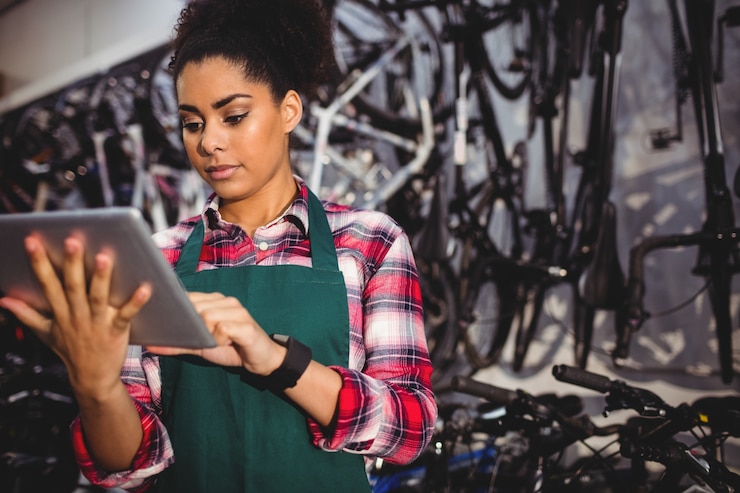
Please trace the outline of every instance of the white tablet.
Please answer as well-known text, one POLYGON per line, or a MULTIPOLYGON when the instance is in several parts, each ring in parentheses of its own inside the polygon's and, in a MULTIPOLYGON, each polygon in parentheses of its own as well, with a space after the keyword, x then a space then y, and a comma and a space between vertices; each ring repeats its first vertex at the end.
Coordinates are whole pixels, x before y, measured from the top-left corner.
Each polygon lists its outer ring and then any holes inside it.
POLYGON ((41 311, 48 311, 49 307, 32 270, 23 245, 25 237, 32 233, 41 239, 47 250, 53 265, 61 271, 64 239, 73 234, 84 240, 86 270, 91 273, 95 254, 103 249, 113 252, 115 263, 112 275, 111 302, 114 306, 122 304, 142 282, 149 282, 152 287, 152 297, 133 320, 130 343, 134 345, 149 345, 197 348, 215 346, 215 341, 187 297, 186 292, 179 279, 151 238, 151 229, 138 209, 131 207, 111 207, 64 211, 0 214, 0 294, 21 299, 41 311))

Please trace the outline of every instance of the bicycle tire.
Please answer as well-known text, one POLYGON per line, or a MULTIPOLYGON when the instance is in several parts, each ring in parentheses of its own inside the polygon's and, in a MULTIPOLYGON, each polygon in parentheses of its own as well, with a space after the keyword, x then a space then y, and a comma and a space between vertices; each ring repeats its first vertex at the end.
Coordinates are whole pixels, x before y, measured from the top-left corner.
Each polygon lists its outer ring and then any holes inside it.
POLYGON ((514 100, 520 97, 528 86, 532 72, 534 36, 530 9, 527 2, 517 2, 510 0, 490 0, 486 2, 480 2, 484 7, 489 8, 493 11, 510 11, 507 18, 501 25, 482 33, 486 56, 483 61, 492 83, 500 94, 507 99, 514 100))
POLYGON ((447 369, 455 359, 458 338, 456 313, 457 309, 456 297, 453 287, 456 283, 454 273, 448 263, 436 261, 428 262, 417 257, 416 261, 424 309, 424 319, 425 331, 431 362, 435 371, 447 369))
POLYGON ((518 307, 518 284, 506 276, 498 276, 494 273, 502 264, 502 257, 491 256, 479 259, 475 265, 467 296, 460 319, 460 324, 467 360, 474 369, 489 368, 499 360, 509 335, 518 307))
POLYGON ((405 46, 394 59, 351 103, 375 124, 397 132, 403 130, 414 132, 421 128, 417 102, 420 97, 426 98, 434 108, 445 84, 446 70, 443 53, 438 33, 425 13, 415 9, 404 12, 404 22, 382 10, 369 0, 338 0, 335 6, 333 16, 335 25, 334 38, 337 66, 335 85, 340 89, 368 67, 404 36, 409 36, 422 48, 416 57, 410 45, 405 46), (416 95, 417 101, 409 96, 416 95))
MULTIPOLYGON (((517 274, 522 252, 522 242, 518 210, 515 201, 520 198, 520 184, 514 175, 510 174, 507 179, 515 181, 502 187, 502 183, 493 176, 485 183, 474 207, 472 220, 478 222, 473 235, 481 235, 485 238, 469 239, 464 244, 464 257, 472 259, 471 278, 464 297, 461 319, 467 358, 472 367, 480 369, 490 366, 498 361, 515 320, 525 313, 526 298, 522 292, 523 285, 517 274)), ((520 159, 520 169, 515 169, 509 159, 501 165, 505 173, 517 173, 526 169, 527 161, 523 146, 516 145, 515 151, 520 159)), ((494 158, 489 155, 485 159, 490 163, 494 158)), ((488 140, 489 145, 495 146, 494 142, 488 140)))

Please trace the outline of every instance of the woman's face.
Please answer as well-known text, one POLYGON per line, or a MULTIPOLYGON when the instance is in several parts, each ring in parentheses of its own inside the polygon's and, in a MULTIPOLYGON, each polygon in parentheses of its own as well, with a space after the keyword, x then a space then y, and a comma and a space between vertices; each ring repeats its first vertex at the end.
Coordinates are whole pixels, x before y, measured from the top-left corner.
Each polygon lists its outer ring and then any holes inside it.
POLYGON ((283 101, 275 102, 267 85, 246 81, 241 68, 220 57, 213 57, 198 63, 191 62, 185 65, 178 78, 176 85, 184 144, 190 161, 199 174, 220 197, 223 206, 293 182, 289 158, 288 137, 301 118, 300 98, 291 91, 283 101))

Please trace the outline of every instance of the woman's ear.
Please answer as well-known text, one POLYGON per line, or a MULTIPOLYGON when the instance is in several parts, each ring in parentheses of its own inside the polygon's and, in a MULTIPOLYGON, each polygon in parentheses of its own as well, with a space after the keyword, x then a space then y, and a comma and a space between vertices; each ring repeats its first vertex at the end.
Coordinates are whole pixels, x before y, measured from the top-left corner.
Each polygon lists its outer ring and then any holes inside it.
POLYGON ((285 132, 288 133, 292 132, 302 119, 303 107, 302 101, 300 95, 294 90, 289 90, 284 97, 282 104, 282 111, 284 116, 285 132))

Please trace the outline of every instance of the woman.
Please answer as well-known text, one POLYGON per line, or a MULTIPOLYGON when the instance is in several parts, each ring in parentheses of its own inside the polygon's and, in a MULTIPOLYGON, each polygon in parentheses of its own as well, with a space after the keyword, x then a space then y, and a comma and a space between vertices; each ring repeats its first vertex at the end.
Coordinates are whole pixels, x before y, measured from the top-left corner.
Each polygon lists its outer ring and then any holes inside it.
POLYGON ((99 252, 91 283, 86 287, 82 257, 84 246, 75 238, 68 238, 62 278, 56 277, 40 243, 32 237, 25 242, 31 262, 54 310, 50 321, 16 299, 3 298, 0 303, 36 332, 64 360, 81 412, 72 427, 75 450, 83 473, 95 484, 139 491, 195 492, 284 491, 369 491, 363 460, 378 457, 397 464, 414 460, 429 442, 436 415, 418 281, 408 239, 398 225, 387 215, 320 202, 292 172, 288 140, 302 117, 301 95, 311 95, 332 61, 331 23, 315 0, 203 0, 184 8, 177 24, 171 68, 176 88, 186 150, 192 165, 214 192, 201 214, 155 235, 155 239, 190 293, 191 300, 219 345, 201 350, 127 347, 130 320, 149 299, 149 286, 140 286, 120 309, 107 304, 113 259, 99 252))

